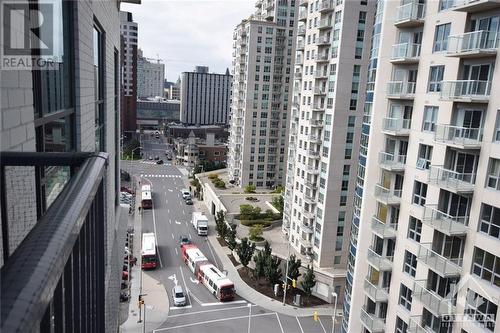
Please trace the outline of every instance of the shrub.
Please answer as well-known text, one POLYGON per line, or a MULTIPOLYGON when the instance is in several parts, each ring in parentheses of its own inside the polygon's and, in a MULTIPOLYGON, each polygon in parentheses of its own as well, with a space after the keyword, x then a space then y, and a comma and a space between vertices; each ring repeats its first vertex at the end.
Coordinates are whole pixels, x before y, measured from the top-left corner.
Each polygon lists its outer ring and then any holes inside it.
POLYGON ((260 220, 240 220, 240 222, 242 225, 250 227, 257 224, 262 225, 262 227, 267 227, 271 226, 272 223, 270 221, 262 220, 258 219, 260 220))
POLYGON ((256 186, 252 184, 249 184, 245 186, 244 191, 246 193, 255 193, 256 187, 256 186))
POLYGON ((270 193, 279 194, 283 192, 283 187, 280 185, 279 185, 270 193))
POLYGON ((216 179, 213 183, 216 188, 224 189, 225 187, 225 182, 220 179, 216 179))
POLYGON ((253 241, 260 241, 264 239, 262 237, 263 233, 263 226, 260 224, 253 224, 249 231, 249 239, 253 241))
POLYGON ((208 177, 210 180, 215 180, 213 179, 219 178, 217 174, 209 174, 208 177))

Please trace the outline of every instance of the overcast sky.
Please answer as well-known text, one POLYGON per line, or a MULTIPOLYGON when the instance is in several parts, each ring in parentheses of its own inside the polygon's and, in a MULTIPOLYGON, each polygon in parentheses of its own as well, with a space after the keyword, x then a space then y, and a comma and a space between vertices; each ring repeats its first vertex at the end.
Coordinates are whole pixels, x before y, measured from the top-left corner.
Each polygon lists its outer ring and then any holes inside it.
POLYGON ((235 26, 243 19, 253 13, 255 0, 228 0, 224 1, 212 0, 142 0, 142 5, 137 5, 122 3, 121 10, 132 12, 134 21, 138 23, 139 35, 139 46, 143 51, 145 57, 163 59, 166 66, 166 78, 170 81, 176 81, 182 71, 192 71, 196 65, 210 66, 210 72, 219 72, 224 73, 227 68, 231 66, 232 54, 232 33, 235 26))

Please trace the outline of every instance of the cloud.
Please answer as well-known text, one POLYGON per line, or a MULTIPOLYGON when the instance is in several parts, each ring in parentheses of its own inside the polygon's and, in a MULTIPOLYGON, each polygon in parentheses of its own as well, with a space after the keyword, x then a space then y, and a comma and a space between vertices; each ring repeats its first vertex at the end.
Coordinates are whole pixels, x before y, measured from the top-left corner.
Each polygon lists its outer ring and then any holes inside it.
POLYGON ((143 51, 145 57, 164 59, 166 66, 166 75, 169 81, 175 81, 182 71, 192 71, 196 65, 204 65, 209 66, 212 72, 225 72, 226 68, 230 68, 232 59, 232 34, 235 26, 245 18, 254 12, 254 1, 221 1, 217 0, 209 1, 199 0, 195 1, 142 0, 142 5, 122 4, 121 10, 132 12, 134 20, 139 24, 139 46, 143 51))

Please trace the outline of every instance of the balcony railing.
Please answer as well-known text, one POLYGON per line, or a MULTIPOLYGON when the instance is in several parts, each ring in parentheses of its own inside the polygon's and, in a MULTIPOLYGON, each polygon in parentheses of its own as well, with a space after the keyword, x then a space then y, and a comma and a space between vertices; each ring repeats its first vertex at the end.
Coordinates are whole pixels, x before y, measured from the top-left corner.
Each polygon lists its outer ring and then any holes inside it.
POLYGON ((418 3, 416 0, 407 4, 398 7, 395 21, 395 25, 400 27, 404 27, 415 26, 423 23, 425 14, 425 4, 418 3))
POLYGON ((409 333, 436 333, 431 329, 422 327, 420 323, 421 323, 421 316, 411 316, 410 319, 407 331, 409 333))
POLYGON ((304 41, 298 41, 297 43, 296 50, 299 51, 304 50, 305 45, 304 41))
POLYGON ((298 33, 297 31, 298 36, 304 36, 306 34, 306 30, 305 26, 302 26, 298 28, 298 33))
POLYGON ((333 23, 331 19, 321 19, 318 26, 319 29, 331 29, 332 27, 332 23, 333 23))
POLYGON ((362 323, 370 332, 375 333, 380 333, 385 331, 385 320, 378 317, 374 314, 368 313, 364 307, 361 310, 360 318, 362 323))
POLYGON ((446 143, 452 145, 457 146, 463 149, 469 148, 473 149, 480 148, 481 146, 483 130, 482 128, 470 128, 462 127, 451 125, 444 125, 438 124, 436 126, 435 137, 435 141, 440 142, 446 143))
POLYGON ((299 15, 299 19, 300 21, 305 20, 303 21, 307 20, 307 10, 303 10, 301 11, 300 11, 299 15))
POLYGON ((377 253, 370 247, 368 251, 367 259, 369 263, 379 271, 387 271, 392 270, 393 264, 393 257, 384 256, 380 255, 377 253))
POLYGON ((388 293, 389 289, 387 288, 383 288, 373 284, 366 278, 365 277, 364 285, 364 289, 367 294, 370 298, 376 302, 383 302, 388 300, 388 293))
MULTIPOLYGON (((106 186, 105 176, 109 155, 101 153, 52 153, 2 152, 0 157, 2 181, 8 175, 10 183, 32 171, 33 183, 35 178, 35 168, 47 169, 53 167, 69 168, 73 171, 59 194, 17 247, 13 249, 9 240, 15 237, 11 230, 3 229, 3 249, 4 264, 1 270, 1 332, 50 332, 56 330, 78 331, 82 322, 99 332, 110 331, 105 316, 105 307, 111 306, 118 309, 119 287, 106 290, 106 277, 119 282, 123 260, 123 249, 125 245, 126 227, 123 223, 109 223, 105 209, 114 209, 114 203, 107 200, 107 193, 115 190, 106 186), (105 247, 107 236, 115 233, 120 236, 119 243, 110 247, 115 255, 108 254, 105 247), (70 309, 70 318, 64 315, 65 309, 70 309), (111 233, 106 232, 110 226, 114 227, 111 233), (111 259, 109 267, 106 259, 111 259)), ((10 215, 6 213, 9 206, 16 206, 8 192, 12 189, 16 194, 27 198, 27 191, 34 191, 29 186, 29 181, 23 180, 13 187, 2 184, 1 191, 2 226, 14 224, 18 221, 7 221, 10 215)), ((43 199, 36 197, 32 207, 23 207, 27 213, 30 209, 35 211, 43 199)), ((110 309, 110 316, 118 316, 117 310, 110 309)))
MULTIPOLYGON (((416 280, 414 283, 413 294, 412 292, 413 297, 418 299, 422 303, 429 309, 435 313, 441 315, 455 314, 455 299, 447 299, 442 297, 433 291, 426 288, 427 282, 426 280, 416 280)), ((456 291, 450 291, 449 294, 451 295, 455 295, 456 291)))
POLYGON ((322 87, 315 87, 314 92, 314 94, 319 95, 325 95, 326 93, 326 88, 322 87))
POLYGON ((457 11, 460 11, 470 13, 483 12, 488 10, 492 10, 500 8, 500 0, 454 0, 452 8, 457 11))
POLYGON ((319 151, 311 150, 309 150, 308 153, 309 157, 318 158, 320 155, 319 151))
POLYGON ((319 12, 325 12, 332 11, 335 9, 335 5, 333 0, 325 0, 323 1, 322 1, 319 7, 319 12))
POLYGON ((401 195, 402 191, 399 189, 389 189, 384 187, 380 184, 376 184, 375 189, 374 195, 377 200, 387 205, 399 205, 401 201, 401 195))
POLYGON ((328 45, 332 42, 330 42, 330 37, 328 36, 320 36, 322 37, 318 37, 318 39, 316 41, 316 45, 328 45))
POLYGON ((410 133, 411 123, 411 119, 393 118, 384 118, 383 121, 383 125, 382 129, 383 131, 389 133, 387 134, 400 135, 409 135, 410 133))
POLYGON ((387 93, 388 97, 405 99, 408 98, 413 98, 415 94, 416 82, 400 81, 391 81, 387 83, 387 93))
POLYGON ((442 166, 431 165, 429 173, 429 180, 436 183, 441 186, 451 190, 455 192, 462 193, 469 193, 474 190, 476 177, 476 173, 464 173, 446 169, 442 166))
POLYGON ((308 0, 300 0, 299 5, 300 6, 307 6, 308 2, 308 0))
POLYGON ((303 79, 302 78, 302 72, 294 72, 294 79, 299 80, 303 79))
POLYGON ((377 216, 373 216, 372 219, 371 224, 371 228, 374 233, 378 235, 382 238, 394 238, 396 237, 397 229, 397 224, 395 223, 386 223, 381 221, 377 216))
POLYGON ((394 155, 390 153, 384 152, 380 152, 379 155, 379 166, 387 170, 394 171, 403 171, 405 168, 406 159, 406 155, 394 155))
POLYGON ((499 44, 500 34, 495 31, 487 31, 481 30, 455 35, 449 36, 448 41, 448 55, 451 56, 468 57, 481 56, 493 54, 496 54, 499 44))
POLYGON ((437 205, 426 205, 424 215, 423 222, 444 233, 450 236, 457 235, 465 235, 468 229, 469 216, 453 216, 439 210, 437 205))
POLYGON ((432 243, 427 243, 419 245, 418 258, 419 260, 441 275, 445 277, 452 276, 457 276, 461 274, 462 270, 462 258, 447 258, 443 256, 432 250, 432 243))
POLYGON ((491 85, 491 81, 471 80, 458 80, 454 81, 442 81, 441 88, 441 98, 445 100, 453 100, 467 102, 482 102, 486 103, 489 102, 490 93, 491 85))
POLYGON ((311 143, 317 144, 321 143, 321 138, 318 136, 313 135, 309 135, 308 140, 311 143))
POLYGON ((329 76, 328 75, 327 71, 323 70, 317 70, 315 73, 315 78, 318 79, 325 79, 329 76))
POLYGON ((317 189, 317 186, 316 181, 306 180, 305 181, 305 186, 308 187, 313 190, 317 189))
POLYGON ((317 54, 315 58, 316 61, 320 62, 329 61, 329 59, 328 54, 317 54))
POLYGON ((413 43, 401 43, 392 46, 391 61, 400 63, 404 63, 417 62, 420 56, 421 45, 413 43))
POLYGON ((314 233, 314 231, 313 227, 307 224, 303 223, 301 225, 301 229, 305 232, 310 234, 313 233, 314 233))
POLYGON ((309 122, 310 126, 316 127, 320 127, 323 126, 323 120, 321 119, 310 119, 309 122))
POLYGON ((311 165, 307 166, 307 172, 311 174, 319 174, 320 170, 319 167, 311 165))

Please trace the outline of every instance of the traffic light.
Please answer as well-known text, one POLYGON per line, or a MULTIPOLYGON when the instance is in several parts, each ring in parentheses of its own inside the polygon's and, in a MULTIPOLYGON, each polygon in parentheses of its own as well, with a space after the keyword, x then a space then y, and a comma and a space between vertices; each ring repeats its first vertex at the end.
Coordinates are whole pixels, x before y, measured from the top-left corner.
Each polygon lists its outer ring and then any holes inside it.
POLYGON ((292 279, 292 287, 295 288, 297 287, 297 281, 294 279, 292 279))
POLYGON ((316 311, 314 311, 313 315, 313 319, 314 321, 318 321, 319 317, 318 316, 318 312, 316 311))

